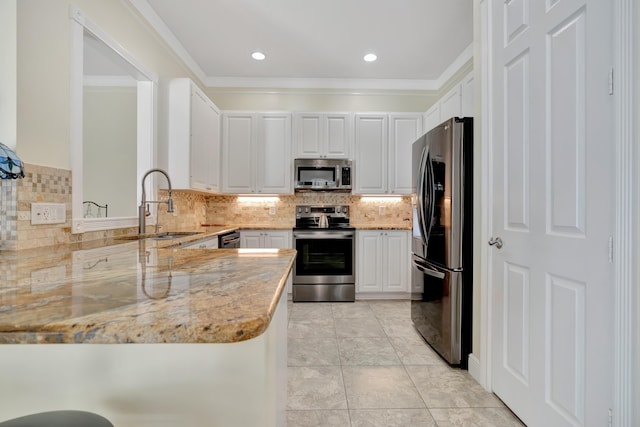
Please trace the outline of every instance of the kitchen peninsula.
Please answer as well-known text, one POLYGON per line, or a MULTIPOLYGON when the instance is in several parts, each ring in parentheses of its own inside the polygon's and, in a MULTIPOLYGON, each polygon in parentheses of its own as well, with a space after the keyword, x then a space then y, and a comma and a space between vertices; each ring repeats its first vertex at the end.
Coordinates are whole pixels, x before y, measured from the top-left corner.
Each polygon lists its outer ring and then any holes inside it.
POLYGON ((284 425, 286 397, 286 283, 295 258, 295 250, 205 249, 181 249, 180 240, 165 241, 145 239, 136 241, 105 241, 24 252, 0 252, 0 270, 6 278, 0 286, 0 340, 1 380, 0 420, 39 411, 59 409, 80 409, 102 414, 118 426, 225 426, 284 425))

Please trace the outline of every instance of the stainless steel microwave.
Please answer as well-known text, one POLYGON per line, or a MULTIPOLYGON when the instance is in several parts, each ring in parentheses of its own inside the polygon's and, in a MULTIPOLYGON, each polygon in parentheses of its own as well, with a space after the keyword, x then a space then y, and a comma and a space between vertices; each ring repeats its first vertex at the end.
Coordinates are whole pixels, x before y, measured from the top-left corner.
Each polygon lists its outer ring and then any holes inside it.
POLYGON ((352 188, 352 161, 345 159, 294 159, 295 192, 314 191, 332 191, 351 192, 352 188))

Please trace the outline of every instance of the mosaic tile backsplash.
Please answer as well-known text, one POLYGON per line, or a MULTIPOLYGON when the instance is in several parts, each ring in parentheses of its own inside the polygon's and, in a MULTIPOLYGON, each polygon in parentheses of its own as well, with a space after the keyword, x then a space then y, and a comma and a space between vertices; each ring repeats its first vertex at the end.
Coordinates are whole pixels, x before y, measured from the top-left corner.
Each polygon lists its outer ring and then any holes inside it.
MULTIPOLYGON (((174 191, 173 196, 176 213, 172 214, 166 212, 166 205, 160 205, 158 219, 161 230, 188 230, 203 224, 282 229, 294 227, 295 221, 295 206, 301 204, 345 204, 351 207, 351 222, 354 226, 367 228, 386 227, 410 229, 412 220, 411 197, 405 196, 392 198, 368 197, 339 193, 306 193, 269 198, 241 197, 233 195, 211 195, 190 191, 174 191)), ((116 235, 129 234, 137 232, 135 228, 71 234, 71 171, 28 164, 25 164, 25 179, 0 181, 0 250, 12 251, 107 238, 116 235), (31 204, 35 202, 65 203, 67 214, 66 223, 50 225, 30 225, 31 204)), ((168 193, 161 191, 159 195, 161 200, 166 200, 168 193)))

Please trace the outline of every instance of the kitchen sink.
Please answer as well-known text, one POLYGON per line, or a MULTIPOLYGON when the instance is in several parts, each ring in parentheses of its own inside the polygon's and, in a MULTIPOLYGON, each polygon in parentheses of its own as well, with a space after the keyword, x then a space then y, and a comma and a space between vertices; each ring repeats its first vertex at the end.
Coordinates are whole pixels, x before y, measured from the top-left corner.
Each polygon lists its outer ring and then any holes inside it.
POLYGON ((171 231, 169 232, 156 233, 146 234, 141 234, 126 236, 117 237, 116 239, 123 240, 139 240, 146 239, 163 240, 167 240, 200 234, 203 232, 185 232, 171 231))

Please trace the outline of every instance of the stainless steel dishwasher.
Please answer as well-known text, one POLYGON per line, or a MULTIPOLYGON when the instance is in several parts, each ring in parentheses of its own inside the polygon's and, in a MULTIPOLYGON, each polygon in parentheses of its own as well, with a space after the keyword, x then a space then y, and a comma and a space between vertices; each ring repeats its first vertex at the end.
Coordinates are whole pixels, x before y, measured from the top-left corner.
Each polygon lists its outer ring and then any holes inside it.
POLYGON ((221 234, 217 237, 219 238, 218 245, 219 248, 240 248, 240 233, 237 231, 233 231, 227 233, 221 234))

